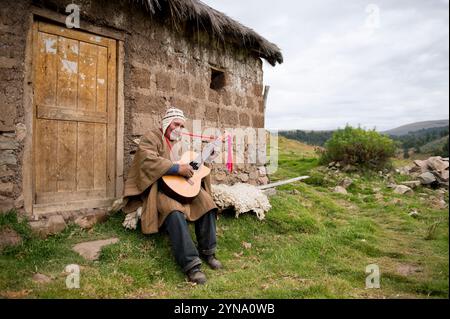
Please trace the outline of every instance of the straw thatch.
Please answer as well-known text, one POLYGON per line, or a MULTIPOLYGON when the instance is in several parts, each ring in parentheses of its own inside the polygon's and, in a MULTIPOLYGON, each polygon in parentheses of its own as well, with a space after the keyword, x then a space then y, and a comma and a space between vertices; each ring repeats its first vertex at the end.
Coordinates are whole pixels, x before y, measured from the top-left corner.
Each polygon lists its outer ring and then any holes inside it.
POLYGON ((196 27, 198 31, 202 30, 212 34, 215 37, 222 40, 228 39, 249 50, 254 52, 259 56, 267 60, 273 67, 277 62, 281 64, 283 61, 283 57, 279 48, 274 44, 268 41, 251 29, 246 27, 222 13, 212 8, 198 0, 130 0, 139 3, 145 6, 149 13, 153 15, 162 14, 170 18, 174 25, 190 24, 196 27))

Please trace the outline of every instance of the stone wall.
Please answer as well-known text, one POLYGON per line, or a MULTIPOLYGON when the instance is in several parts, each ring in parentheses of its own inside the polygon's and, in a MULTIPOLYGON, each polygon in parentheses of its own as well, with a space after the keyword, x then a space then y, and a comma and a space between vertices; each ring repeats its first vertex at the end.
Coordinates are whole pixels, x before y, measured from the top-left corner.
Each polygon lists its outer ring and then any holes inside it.
MULTIPOLYGON (((124 177, 129 169, 136 147, 133 140, 158 125, 161 117, 167 107, 173 105, 183 109, 189 119, 202 120, 202 126, 224 128, 245 127, 264 128, 263 75, 261 59, 229 43, 224 44, 213 40, 206 34, 188 35, 186 31, 176 32, 157 18, 151 18, 138 4, 130 5, 129 1, 82 0, 76 2, 82 8, 81 24, 86 21, 91 24, 121 32, 125 35, 124 80, 125 116, 124 177), (210 86, 212 67, 225 71, 226 86, 219 90, 212 90, 210 86)), ((0 211, 15 207, 19 209, 23 206, 21 170, 23 151, 23 141, 25 134, 23 96, 26 35, 30 26, 28 14, 32 1, 2 1, 0 17, 0 80, 0 211)), ((214 165, 213 181, 223 183, 246 182, 254 184, 268 183, 261 164, 237 165, 233 174, 229 174, 222 165, 214 165)), ((63 13, 65 6, 73 1, 36 1, 38 6, 63 13)))
POLYGON ((7 0, 2 2, 2 8, 0 11, 0 211, 4 211, 13 208, 21 209, 23 206, 21 164, 21 160, 23 153, 23 142, 25 135, 23 100, 24 72, 24 66, 26 39, 26 35, 28 26, 26 14, 18 14, 18 12, 26 12, 28 5, 24 2, 20 2, 7 0))

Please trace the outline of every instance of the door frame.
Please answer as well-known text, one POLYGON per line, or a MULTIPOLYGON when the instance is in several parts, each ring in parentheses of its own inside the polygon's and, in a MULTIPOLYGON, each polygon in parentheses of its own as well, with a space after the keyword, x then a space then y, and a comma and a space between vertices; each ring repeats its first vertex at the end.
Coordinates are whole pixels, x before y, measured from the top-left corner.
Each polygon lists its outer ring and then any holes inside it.
MULTIPOLYGON (((110 207, 113 200, 106 200, 102 202, 90 200, 86 200, 77 202, 73 202, 68 205, 56 205, 52 207, 40 209, 34 209, 34 203, 35 187, 34 182, 35 178, 34 165, 34 132, 35 128, 34 119, 35 108, 33 92, 34 88, 34 67, 33 63, 34 43, 34 35, 36 31, 38 21, 42 21, 53 24, 57 26, 65 26, 65 22, 66 16, 53 11, 32 6, 30 15, 28 21, 28 31, 26 37, 25 63, 23 100, 25 125, 27 134, 24 139, 24 146, 22 162, 22 188, 24 200, 24 209, 29 218, 36 219, 43 215, 58 212, 88 208, 110 207)), ((93 25, 81 20, 79 29, 75 29, 75 31, 81 31, 116 40, 116 78, 115 89, 116 111, 115 158, 115 180, 114 199, 122 197, 123 189, 124 138, 124 47, 125 33, 93 25)))

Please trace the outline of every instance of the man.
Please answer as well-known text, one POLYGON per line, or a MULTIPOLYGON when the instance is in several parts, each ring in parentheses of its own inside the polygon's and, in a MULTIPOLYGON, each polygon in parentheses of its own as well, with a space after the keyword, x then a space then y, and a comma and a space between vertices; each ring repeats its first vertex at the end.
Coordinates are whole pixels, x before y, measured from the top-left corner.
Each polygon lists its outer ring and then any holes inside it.
POLYGON ((211 196, 211 187, 209 175, 203 179, 200 193, 190 201, 181 201, 164 190, 161 177, 167 175, 178 175, 190 178, 194 173, 192 167, 188 164, 174 164, 170 158, 171 150, 175 142, 181 139, 181 131, 184 127, 186 119, 182 111, 176 108, 169 108, 163 118, 161 128, 150 131, 141 139, 125 184, 124 197, 127 205, 122 209, 127 214, 138 210, 141 214, 141 226, 143 234, 151 234, 163 229, 167 231, 172 245, 172 251, 177 262, 188 277, 189 281, 199 284, 204 284, 207 278, 200 268, 202 258, 213 269, 220 269, 223 265, 215 258, 216 242, 216 214, 218 209, 211 196), (198 248, 194 244, 189 232, 187 221, 194 222, 198 248))

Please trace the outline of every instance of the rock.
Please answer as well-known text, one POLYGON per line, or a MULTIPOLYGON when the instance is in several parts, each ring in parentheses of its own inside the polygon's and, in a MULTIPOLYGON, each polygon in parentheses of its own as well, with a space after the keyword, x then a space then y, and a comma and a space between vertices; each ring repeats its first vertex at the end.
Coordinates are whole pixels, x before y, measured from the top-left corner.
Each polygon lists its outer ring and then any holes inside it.
POLYGON ((258 180, 258 184, 261 185, 265 185, 269 183, 269 180, 267 176, 261 176, 263 177, 259 177, 258 180))
POLYGON ((449 168, 449 162, 445 161, 442 160, 442 157, 438 156, 439 157, 430 157, 427 161, 428 166, 432 169, 431 170, 439 171, 443 171, 449 168))
POLYGON ((37 283, 47 283, 51 282, 51 278, 43 274, 37 273, 33 275, 32 280, 37 283))
POLYGON ((341 194, 348 194, 347 190, 344 187, 340 186, 336 186, 333 190, 333 192, 341 194))
POLYGON ((349 164, 345 166, 342 170, 344 172, 348 173, 352 172, 356 172, 358 169, 357 167, 349 164))
POLYGON ((397 271, 400 275, 405 276, 411 276, 412 274, 419 273, 423 272, 423 268, 419 266, 411 265, 407 265, 400 265, 397 267, 397 271))
POLYGON ((383 194, 379 193, 376 193, 374 196, 376 200, 381 201, 385 198, 384 197, 383 194))
POLYGON ((84 258, 91 261, 96 260, 99 258, 100 254, 102 248, 108 245, 114 244, 120 241, 119 240, 118 238, 110 238, 110 239, 94 241, 81 243, 75 245, 72 249, 76 252, 78 253, 84 258))
POLYGON ((413 211, 408 214, 410 217, 417 218, 419 217, 419 212, 418 214, 417 210, 415 210, 413 211))
POLYGON ((430 172, 424 172, 426 173, 422 173, 419 177, 419 179, 422 185, 430 185, 437 182, 437 180, 435 176, 430 172))
POLYGON ((16 150, 18 147, 18 143, 16 141, 12 140, 4 140, 0 139, 0 150, 16 150))
POLYGON ((16 165, 17 163, 17 159, 15 155, 13 150, 2 150, 0 153, 0 165, 16 165))
POLYGON ((403 195, 406 194, 412 194, 413 192, 413 191, 410 187, 403 185, 397 185, 394 190, 395 193, 403 195))
POLYGON ((438 200, 434 202, 434 206, 438 208, 439 209, 446 209, 448 206, 445 200, 441 199, 442 200, 438 200))
POLYGON ((419 169, 419 171, 423 173, 428 171, 428 164, 427 160, 415 160, 414 163, 419 169))
POLYGON ((24 199, 22 194, 17 198, 15 199, 14 204, 15 208, 18 209, 19 209, 24 207, 24 199))
POLYGON ((395 189, 397 186, 397 184, 393 183, 389 183, 388 185, 387 183, 387 188, 395 189))
POLYGON ((14 247, 20 245, 23 241, 21 237, 17 232, 12 229, 8 227, 7 227, 0 229, 0 253, 5 248, 10 247, 14 247))
POLYGON ((397 169, 396 168, 396 172, 402 175, 409 175, 411 170, 413 169, 413 168, 409 166, 404 166, 406 167, 401 167, 397 169))
POLYGON ((30 227, 35 234, 42 238, 44 238, 50 235, 54 235, 63 231, 67 226, 65 222, 63 217, 59 215, 52 215, 47 220, 43 220, 33 221, 29 222, 30 227))
POLYGON ((26 125, 22 123, 17 123, 16 126, 16 141, 21 142, 25 137, 27 132, 26 127, 26 125))
POLYGON ((0 214, 5 213, 15 208, 14 201, 12 198, 0 195, 0 214))
POLYGON ((11 183, 0 183, 0 195, 8 196, 12 196, 13 195, 14 185, 11 183))
POLYGON ((266 189, 262 191, 265 195, 269 197, 271 196, 275 196, 277 194, 277 190, 274 188, 270 188, 266 189))
POLYGON ((336 162, 330 162, 328 165, 328 167, 334 167, 336 164, 336 162))
POLYGON ((249 179, 254 180, 256 180, 259 176, 259 175, 258 171, 254 171, 250 172, 248 176, 249 176, 249 179))
POLYGON ((221 182, 219 181, 223 181, 225 180, 227 175, 226 174, 226 173, 221 171, 219 172, 218 172, 215 174, 214 175, 215 180, 221 182))
POLYGON ((259 166, 258 169, 258 171, 261 176, 265 176, 267 175, 267 171, 265 166, 259 166))
POLYGON ((240 181, 245 183, 246 182, 249 180, 249 175, 247 174, 242 173, 238 175, 238 177, 240 181))
POLYGON ((339 184, 339 186, 341 186, 346 189, 353 184, 353 180, 350 178, 347 177, 343 179, 339 184))
POLYGON ((84 229, 88 229, 92 228, 95 224, 102 222, 104 222, 107 218, 107 213, 106 211, 102 211, 100 212, 91 214, 84 216, 79 217, 74 221, 79 227, 84 229))
POLYGON ((440 172, 440 176, 439 177, 442 181, 447 182, 449 181, 449 171, 447 170, 440 172))
POLYGON ((7 166, 8 165, 1 165, 0 168, 0 177, 6 177, 13 176, 15 174, 14 171, 10 170, 7 166))
POLYGON ((299 195, 300 193, 297 189, 293 189, 291 192, 291 194, 295 195, 299 195))
POLYGON ((402 182, 401 184, 409 187, 413 189, 414 189, 420 186, 421 184, 421 182, 419 181, 404 181, 406 182, 402 182))

